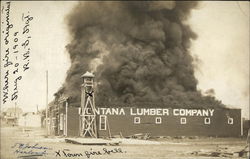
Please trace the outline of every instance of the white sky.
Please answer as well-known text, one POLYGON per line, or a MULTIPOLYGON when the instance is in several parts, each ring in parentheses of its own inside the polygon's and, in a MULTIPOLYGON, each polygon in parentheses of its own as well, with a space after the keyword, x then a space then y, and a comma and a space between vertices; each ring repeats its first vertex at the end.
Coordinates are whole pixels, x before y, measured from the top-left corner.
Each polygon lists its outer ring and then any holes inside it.
POLYGON ((242 108, 243 115, 249 118, 249 43, 249 2, 240 2, 232 1, 225 2, 221 1, 217 2, 208 1, 206 2, 202 2, 199 9, 193 11, 192 16, 189 21, 193 29, 198 35, 198 39, 193 42, 192 49, 193 54, 197 55, 201 61, 199 65, 199 70, 196 70, 196 76, 199 82, 198 87, 199 88, 204 91, 211 88, 215 89, 215 96, 225 104, 238 108, 242 108))
MULTIPOLYGON (((249 107, 249 2, 221 2, 206 1, 201 3, 199 7, 193 11, 189 22, 194 30, 198 35, 198 39, 193 42, 191 51, 194 56, 198 56, 200 60, 199 67, 196 71, 196 76, 199 82, 198 86, 203 92, 208 89, 213 88, 217 99, 222 100, 223 104, 231 105, 237 108, 243 108, 243 117, 249 117, 249 107)), ((45 72, 49 69, 49 101, 53 100, 53 95, 62 85, 66 76, 66 72, 70 65, 70 62, 65 47, 69 41, 69 35, 64 20, 65 15, 72 9, 76 2, 68 1, 61 2, 51 1, 40 1, 36 2, 32 1, 25 2, 15 1, 11 5, 11 22, 16 25, 13 27, 18 30, 23 22, 21 21, 22 13, 29 12, 35 18, 31 22, 31 33, 32 37, 30 47, 31 45, 31 69, 23 75, 23 79, 20 83, 19 96, 17 103, 24 111, 35 111, 37 104, 40 108, 45 108, 46 99, 45 97, 46 93, 45 72)), ((14 102, 9 102, 4 105, 1 104, 2 108, 14 106, 14 102)), ((3 73, 0 80, 3 81, 3 73)), ((4 39, 1 35, 1 42, 4 39)), ((4 50, 1 51, 3 57, 4 50)), ((1 43, 1 49, 4 49, 1 43)))

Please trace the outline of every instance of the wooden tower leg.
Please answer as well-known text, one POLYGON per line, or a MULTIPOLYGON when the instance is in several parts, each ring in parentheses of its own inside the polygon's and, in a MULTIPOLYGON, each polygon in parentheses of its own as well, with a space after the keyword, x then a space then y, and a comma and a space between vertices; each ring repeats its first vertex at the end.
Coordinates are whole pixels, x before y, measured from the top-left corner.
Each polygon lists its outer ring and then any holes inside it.
POLYGON ((94 95, 94 76, 92 73, 86 72, 83 76, 82 74, 83 82, 82 86, 81 91, 82 89, 81 96, 81 115, 80 120, 81 124, 80 131, 80 136, 83 137, 88 137, 97 138, 96 121, 96 113, 94 95))

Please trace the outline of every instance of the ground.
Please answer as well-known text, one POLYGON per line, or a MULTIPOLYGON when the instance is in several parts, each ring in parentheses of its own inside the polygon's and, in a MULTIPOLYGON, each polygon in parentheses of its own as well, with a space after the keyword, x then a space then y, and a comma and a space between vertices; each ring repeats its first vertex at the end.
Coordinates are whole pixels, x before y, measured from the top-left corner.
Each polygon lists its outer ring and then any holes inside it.
MULTIPOLYGON (((148 140, 128 139, 116 139, 111 141, 114 142, 121 141, 122 143, 118 146, 93 146, 79 145, 65 142, 65 138, 55 137, 45 137, 45 129, 37 128, 5 127, 1 127, 1 159, 13 159, 17 158, 38 159, 46 158, 47 159, 56 159, 54 158, 62 159, 67 158, 88 159, 86 158, 95 159, 99 158, 106 159, 153 159, 157 158, 162 159, 213 159, 226 158, 241 159, 248 158, 246 157, 239 157, 238 152, 242 150, 246 145, 246 138, 222 138, 196 137, 191 139, 189 138, 175 138, 153 139, 148 140)), ((81 139, 76 139, 74 140, 78 141, 81 139)))

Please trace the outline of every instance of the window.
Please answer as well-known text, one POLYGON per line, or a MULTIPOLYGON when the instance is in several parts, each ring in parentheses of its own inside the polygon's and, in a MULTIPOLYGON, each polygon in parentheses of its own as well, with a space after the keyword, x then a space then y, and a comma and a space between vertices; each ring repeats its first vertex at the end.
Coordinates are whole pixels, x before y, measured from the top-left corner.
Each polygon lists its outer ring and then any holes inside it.
POLYGON ((63 118, 64 116, 61 112, 60 117, 60 121, 59 126, 60 130, 63 130, 63 118))
POLYGON ((205 124, 210 124, 210 118, 205 118, 204 121, 205 124))
POLYGON ((106 123, 107 118, 108 117, 104 115, 100 115, 99 129, 102 130, 106 130, 106 125, 107 121, 106 123))
POLYGON ((45 125, 46 127, 46 120, 48 125, 50 124, 50 119, 46 119, 48 120, 45 119, 45 125))
POLYGON ((53 128, 57 127, 56 124, 56 118, 54 116, 51 121, 51 124, 53 128))
POLYGON ((186 118, 180 118, 180 123, 182 124, 186 124, 186 118))
POLYGON ((228 124, 232 125, 233 123, 233 118, 228 118, 228 124))
POLYGON ((157 124, 161 124, 162 122, 162 118, 160 117, 156 117, 155 122, 157 124))
POLYGON ((134 120, 134 124, 140 124, 140 117, 135 117, 134 120))

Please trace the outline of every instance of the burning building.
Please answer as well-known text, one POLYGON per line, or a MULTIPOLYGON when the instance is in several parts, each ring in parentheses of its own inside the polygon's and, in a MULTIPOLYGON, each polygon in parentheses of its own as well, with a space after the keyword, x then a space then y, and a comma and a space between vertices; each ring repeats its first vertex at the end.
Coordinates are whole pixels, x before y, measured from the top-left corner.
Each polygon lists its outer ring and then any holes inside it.
MULTIPOLYGON (((198 6, 198 2, 150 1, 106 1, 102 2, 80 2, 67 17, 68 27, 72 40, 67 46, 71 62, 64 85, 56 94, 55 102, 57 106, 51 107, 53 118, 51 125, 55 125, 57 134, 70 135, 69 131, 74 130, 71 135, 85 136, 86 135, 95 137, 104 135, 107 130, 112 134, 122 133, 124 136, 151 130, 153 135, 208 135, 235 136, 240 135, 241 122, 241 114, 240 110, 229 109, 223 104, 212 96, 204 96, 197 88, 197 80, 194 75, 195 67, 195 61, 190 52, 191 41, 198 38, 187 23, 191 10, 198 6), (82 85, 81 74, 89 70, 95 74, 95 81, 87 91, 82 91, 80 87, 82 85), (98 113, 98 108, 116 108, 124 112, 120 115, 98 113), (152 115, 142 115, 162 109, 162 115, 156 114, 152 115), (131 114, 130 108, 134 108, 139 110, 136 115, 131 114), (86 102, 90 105, 91 109, 83 109, 86 102), (90 123, 96 123, 89 128, 90 123), (73 127, 68 129, 66 125, 73 127), (94 92, 88 90, 94 89, 94 92), (199 112, 203 113, 202 117, 199 112)), ((87 74, 87 78, 93 79, 93 77, 87 74)))
POLYGON ((132 136, 135 134, 149 134, 153 136, 234 136, 234 137, 242 135, 241 109, 215 108, 181 108, 159 107, 146 107, 144 108, 140 107, 102 106, 95 107, 94 74, 87 72, 82 76, 83 82, 81 89, 81 106, 77 107, 71 106, 69 98, 61 98, 56 102, 58 103, 51 106, 50 116, 52 120, 51 127, 51 134, 69 136, 92 137, 111 137, 119 135, 122 136, 132 136))

